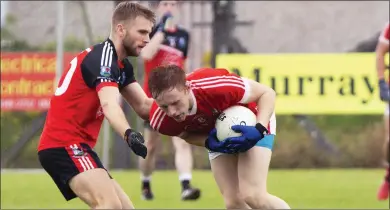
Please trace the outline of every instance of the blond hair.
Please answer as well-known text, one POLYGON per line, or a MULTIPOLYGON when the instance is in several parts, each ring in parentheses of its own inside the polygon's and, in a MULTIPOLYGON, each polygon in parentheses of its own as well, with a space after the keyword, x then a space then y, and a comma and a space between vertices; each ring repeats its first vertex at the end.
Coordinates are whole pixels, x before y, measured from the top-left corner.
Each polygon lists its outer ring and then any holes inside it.
POLYGON ((115 25, 121 22, 129 20, 133 20, 140 16, 145 18, 152 22, 154 25, 156 21, 156 17, 154 12, 148 8, 138 3, 134 2, 127 1, 123 1, 116 6, 112 17, 112 25, 115 25))

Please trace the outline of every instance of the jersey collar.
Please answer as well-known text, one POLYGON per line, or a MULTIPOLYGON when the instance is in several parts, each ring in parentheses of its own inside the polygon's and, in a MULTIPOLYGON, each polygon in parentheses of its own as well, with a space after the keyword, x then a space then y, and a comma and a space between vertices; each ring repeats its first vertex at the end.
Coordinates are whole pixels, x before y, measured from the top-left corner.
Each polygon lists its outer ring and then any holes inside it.
POLYGON ((189 114, 187 115, 195 115, 197 112, 197 101, 195 96, 192 90, 190 90, 190 94, 194 104, 193 105, 192 109, 190 111, 189 109, 189 114))

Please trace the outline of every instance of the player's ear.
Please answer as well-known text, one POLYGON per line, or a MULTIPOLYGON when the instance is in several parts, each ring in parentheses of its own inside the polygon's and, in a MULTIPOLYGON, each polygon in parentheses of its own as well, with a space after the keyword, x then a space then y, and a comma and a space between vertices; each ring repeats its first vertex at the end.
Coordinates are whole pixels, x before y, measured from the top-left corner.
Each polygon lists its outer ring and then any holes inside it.
POLYGON ((116 25, 116 31, 119 37, 121 37, 121 38, 125 36, 126 31, 124 25, 120 23, 116 25))

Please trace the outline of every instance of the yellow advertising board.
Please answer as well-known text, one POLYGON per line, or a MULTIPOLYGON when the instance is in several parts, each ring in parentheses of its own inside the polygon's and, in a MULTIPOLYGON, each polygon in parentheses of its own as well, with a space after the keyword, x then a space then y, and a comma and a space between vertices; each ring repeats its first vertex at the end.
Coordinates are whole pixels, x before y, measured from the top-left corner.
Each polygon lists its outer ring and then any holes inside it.
POLYGON ((383 114, 384 110, 387 104, 379 100, 378 81, 375 66, 375 53, 346 53, 344 54, 245 54, 221 54, 217 56, 216 66, 220 68, 225 68, 242 76, 270 86, 276 91, 277 97, 276 110, 277 114, 383 114))

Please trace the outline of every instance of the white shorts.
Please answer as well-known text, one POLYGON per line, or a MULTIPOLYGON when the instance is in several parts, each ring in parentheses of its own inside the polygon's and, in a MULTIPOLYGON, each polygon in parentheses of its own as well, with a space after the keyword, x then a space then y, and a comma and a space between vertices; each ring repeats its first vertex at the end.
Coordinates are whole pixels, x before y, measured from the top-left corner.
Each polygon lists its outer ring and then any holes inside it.
POLYGON ((389 116, 390 114, 390 105, 388 104, 387 103, 384 114, 385 116, 389 116))
MULTIPOLYGON (((270 134, 276 135, 276 120, 275 113, 273 113, 273 115, 271 117, 269 124, 269 130, 270 134)), ((208 154, 209 156, 209 160, 212 160, 220 156, 221 155, 226 155, 223 153, 209 151, 208 154)))

